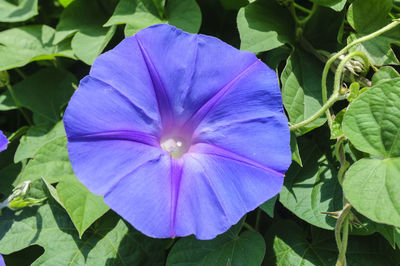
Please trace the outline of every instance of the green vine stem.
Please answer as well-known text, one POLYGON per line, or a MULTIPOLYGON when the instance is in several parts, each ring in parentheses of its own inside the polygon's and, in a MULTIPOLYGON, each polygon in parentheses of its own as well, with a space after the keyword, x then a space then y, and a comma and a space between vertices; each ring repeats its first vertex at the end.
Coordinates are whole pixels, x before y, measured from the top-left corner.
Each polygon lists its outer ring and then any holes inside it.
MULTIPOLYGON (((339 93, 341 86, 342 75, 347 63, 354 57, 358 57, 362 59, 364 64, 366 67, 363 72, 364 73, 368 72, 369 66, 369 61, 366 55, 361 52, 357 51, 351 53, 344 57, 338 66, 335 73, 334 80, 334 88, 332 96, 334 96, 339 93)), ((328 107, 325 111, 327 118, 329 128, 332 128, 332 117, 328 107)), ((326 96, 326 92, 325 91, 325 96, 323 93, 323 100, 326 96)), ((325 79, 325 85, 326 83, 326 77, 325 79)))
POLYGON ((256 229, 252 227, 252 226, 245 222, 243 225, 243 227, 244 227, 249 230, 253 232, 258 232, 255 230, 256 229))
POLYGON ((339 250, 339 254, 336 266, 346 266, 346 258, 345 258, 347 247, 348 242, 349 224, 351 205, 350 203, 346 203, 344 207, 339 216, 335 227, 335 237, 337 245, 339 250), (342 230, 342 235, 341 233, 342 230))
MULTIPOLYGON (((346 139, 347 138, 343 135, 337 139, 337 142, 335 146, 335 151, 337 160, 340 162, 340 167, 338 173, 338 180, 340 184, 342 186, 344 174, 346 171, 350 166, 350 164, 346 159, 344 151, 344 142, 346 139)), ((342 204, 346 204, 344 203, 348 201, 344 199, 342 204)))
POLYGON ((20 128, 10 136, 9 137, 8 139, 10 143, 18 139, 22 136, 28 131, 29 127, 30 126, 24 126, 20 128))
POLYGON ((303 29, 306 23, 308 22, 315 12, 318 5, 314 3, 311 10, 306 9, 297 4, 293 1, 290 4, 289 9, 292 16, 295 21, 295 30, 296 38, 298 41, 302 39, 303 33, 303 29), (297 17, 296 8, 308 14, 307 15, 307 16, 301 19, 299 19, 298 15, 297 17))
POLYGON ((337 91, 334 95, 333 93, 332 95, 329 99, 317 112, 307 119, 296 124, 289 126, 290 130, 290 131, 294 131, 312 122, 324 114, 334 103, 342 98, 337 91))
POLYGON ((27 114, 26 114, 18 100, 15 95, 14 91, 12 87, 8 82, 6 85, 6 86, 15 104, 22 115, 26 121, 29 125, 33 125, 27 114))
MULTIPOLYGON (((328 101, 327 94, 327 78, 329 70, 333 62, 339 58, 340 56, 345 54, 349 49, 358 44, 376 37, 392 29, 400 24, 400 20, 394 20, 393 22, 378 30, 370 34, 360 38, 353 41, 329 59, 325 65, 322 76, 322 99, 324 104, 328 101)), ((332 120, 329 110, 326 113, 327 117, 329 126, 331 126, 331 124, 329 124, 332 120)))
POLYGON ((305 13, 310 14, 311 12, 312 11, 308 9, 303 7, 303 6, 300 5, 294 2, 291 4, 296 8, 305 13))
POLYGON ((329 59, 326 63, 323 71, 322 78, 322 95, 323 105, 317 112, 307 119, 296 124, 290 126, 290 130, 294 131, 312 122, 324 114, 325 112, 327 117, 329 126, 331 129, 332 122, 332 118, 329 109, 335 102, 343 98, 339 93, 341 82, 342 74, 347 62, 352 58, 357 56, 363 60, 365 65, 368 70, 369 64, 368 58, 362 53, 357 51, 351 53, 344 58, 341 62, 336 70, 335 74, 334 85, 334 89, 332 94, 328 100, 327 95, 327 77, 331 66, 333 62, 343 55, 352 47, 358 44, 371 39, 383 33, 392 29, 400 24, 400 20, 398 19, 389 24, 382 28, 370 34, 355 40, 349 44, 329 59))

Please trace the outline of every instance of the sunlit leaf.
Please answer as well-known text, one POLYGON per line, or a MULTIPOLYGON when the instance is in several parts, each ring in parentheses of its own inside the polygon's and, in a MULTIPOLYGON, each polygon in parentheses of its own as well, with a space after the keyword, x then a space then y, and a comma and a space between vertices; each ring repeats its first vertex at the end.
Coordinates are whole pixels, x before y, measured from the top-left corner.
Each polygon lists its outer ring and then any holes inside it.
POLYGON ((25 26, 13 28, 0 32, 0 71, 23 66, 32 61, 43 60, 49 60, 53 59, 57 56, 61 56, 74 58, 69 41, 64 41, 56 45, 53 44, 55 30, 49 26, 43 25, 32 25, 28 26, 25 26))
POLYGON ((360 150, 372 154, 371 158, 365 158, 358 161, 350 167, 346 174, 344 182, 344 191, 347 198, 356 209, 362 214, 374 221, 393 225, 400 226, 400 195, 398 192, 400 189, 400 115, 400 77, 386 82, 379 83, 364 93, 350 105, 344 117, 343 126, 343 130, 345 134, 356 148, 360 150))

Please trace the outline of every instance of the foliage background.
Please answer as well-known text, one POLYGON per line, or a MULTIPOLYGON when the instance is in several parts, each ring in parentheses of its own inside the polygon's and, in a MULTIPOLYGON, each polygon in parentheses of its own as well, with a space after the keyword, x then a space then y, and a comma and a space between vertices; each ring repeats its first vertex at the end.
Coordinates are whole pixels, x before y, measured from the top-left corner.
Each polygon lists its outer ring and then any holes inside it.
POLYGON ((400 88, 399 61, 400 27, 394 27, 346 50, 344 55, 354 51, 363 52, 343 61, 343 69, 339 64, 343 57, 335 60, 324 76, 323 69, 328 59, 354 40, 368 36, 400 17, 400 0, 392 0, 192 0, 0 0, 0 126, 11 142, 8 149, 0 154, 0 200, 6 200, 16 186, 27 180, 33 181, 25 198, 48 199, 43 203, 15 210, 4 209, 0 218, 0 251, 9 265, 133 265, 335 265, 339 255, 334 233, 344 243, 349 233, 346 256, 348 265, 400 265, 400 257, 400 88), (142 235, 109 209, 98 196, 93 195, 75 178, 68 157, 65 133, 61 120, 66 106, 80 79, 88 74, 90 66, 100 53, 112 48, 124 38, 147 26, 166 22, 189 32, 215 36, 239 49, 251 51, 277 72, 281 85, 283 102, 292 127, 293 162, 286 175, 284 187, 280 194, 249 214, 227 232, 210 241, 200 241, 192 237, 177 239, 152 239, 142 235), (335 95, 328 122, 323 110, 318 118, 298 128, 293 126, 320 111, 327 99, 320 81, 327 77, 327 93, 335 95))

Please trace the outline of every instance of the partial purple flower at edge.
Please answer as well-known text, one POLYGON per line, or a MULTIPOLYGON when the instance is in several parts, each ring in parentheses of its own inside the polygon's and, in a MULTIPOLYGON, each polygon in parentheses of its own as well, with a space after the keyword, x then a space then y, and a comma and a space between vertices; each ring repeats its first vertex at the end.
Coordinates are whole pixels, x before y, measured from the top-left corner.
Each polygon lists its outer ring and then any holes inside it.
POLYGON ((0 152, 6 150, 9 142, 7 138, 0 129, 0 152))
POLYGON ((104 202, 140 231, 149 236, 163 238, 194 234, 199 239, 210 239, 225 231, 245 214, 277 194, 281 190, 284 174, 291 162, 288 121, 283 111, 281 96, 276 74, 251 53, 238 50, 213 37, 187 33, 166 24, 162 24, 149 27, 124 40, 116 47, 98 57, 94 63, 88 76, 82 79, 65 112, 64 121, 67 134, 69 155, 75 174, 93 193, 104 196, 104 202))
MULTIPOLYGON (((0 255, 0 266, 5 266, 5 263, 3 258, 1 254, 0 255)), ((0 132, 1 132, 1 131, 0 130, 0 132)))

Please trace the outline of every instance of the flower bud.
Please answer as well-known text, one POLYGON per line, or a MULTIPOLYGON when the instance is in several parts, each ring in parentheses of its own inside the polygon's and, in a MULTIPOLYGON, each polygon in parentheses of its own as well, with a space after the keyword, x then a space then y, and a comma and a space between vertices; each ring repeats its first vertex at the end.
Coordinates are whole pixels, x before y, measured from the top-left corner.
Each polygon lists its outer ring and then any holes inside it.
POLYGON ((29 206, 33 206, 38 204, 44 201, 46 198, 37 199, 29 197, 26 197, 28 193, 30 184, 31 184, 31 181, 26 181, 14 188, 12 194, 5 200, 1 203, 0 204, 0 211, 4 208, 6 207, 12 210, 16 210, 29 206))

